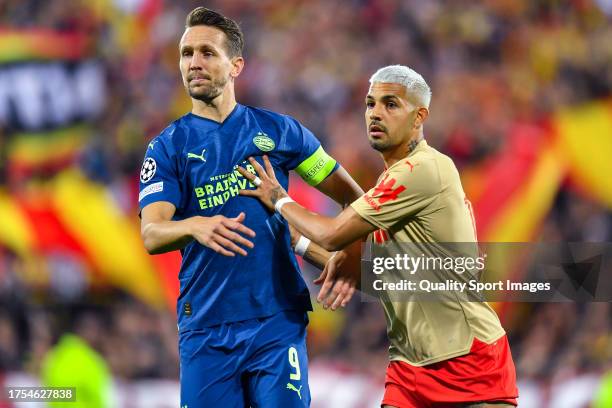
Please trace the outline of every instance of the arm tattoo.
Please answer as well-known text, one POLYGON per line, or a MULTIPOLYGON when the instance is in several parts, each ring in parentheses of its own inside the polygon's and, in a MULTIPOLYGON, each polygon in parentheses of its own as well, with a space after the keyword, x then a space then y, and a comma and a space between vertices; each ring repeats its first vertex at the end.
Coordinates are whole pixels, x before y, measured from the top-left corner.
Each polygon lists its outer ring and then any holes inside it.
POLYGON ((271 190, 271 201, 273 205, 275 205, 277 201, 283 197, 284 195, 283 189, 279 186, 271 190))

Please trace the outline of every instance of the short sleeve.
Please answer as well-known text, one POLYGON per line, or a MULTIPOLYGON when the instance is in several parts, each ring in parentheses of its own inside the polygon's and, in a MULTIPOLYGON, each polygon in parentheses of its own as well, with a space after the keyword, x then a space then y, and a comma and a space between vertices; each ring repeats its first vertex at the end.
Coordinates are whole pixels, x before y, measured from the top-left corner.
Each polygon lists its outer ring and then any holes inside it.
POLYGON ((318 140, 311 131, 294 119, 289 118, 288 137, 296 142, 293 147, 297 153, 296 158, 289 163, 289 169, 297 172, 304 181, 313 186, 317 185, 336 170, 339 166, 337 162, 330 156, 325 151, 318 140))
POLYGON ((178 209, 181 201, 181 192, 178 175, 176 155, 173 148, 169 142, 158 136, 149 143, 141 168, 139 184, 139 207, 141 211, 146 206, 154 202, 165 201, 172 203, 178 209))
POLYGON ((434 160, 425 160, 421 162, 415 162, 405 159, 386 170, 377 185, 351 204, 352 208, 365 220, 378 227, 386 230, 390 229, 399 221, 415 215, 433 202, 440 192, 440 179, 434 160))

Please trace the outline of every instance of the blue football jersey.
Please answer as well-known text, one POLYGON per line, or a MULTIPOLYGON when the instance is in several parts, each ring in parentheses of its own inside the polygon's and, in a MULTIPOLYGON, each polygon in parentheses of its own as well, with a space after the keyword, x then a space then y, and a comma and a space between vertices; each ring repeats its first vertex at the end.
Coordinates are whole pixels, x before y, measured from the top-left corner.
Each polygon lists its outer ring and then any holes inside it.
POLYGON ((226 257, 194 241, 181 250, 182 262, 179 275, 180 293, 177 304, 179 330, 184 331, 272 315, 283 310, 312 311, 309 293, 292 250, 288 226, 285 220, 277 214, 270 212, 258 199, 238 195, 239 190, 256 188, 236 170, 238 164, 250 171, 255 172, 247 160, 250 155, 263 165, 262 156, 267 154, 273 166, 278 180, 284 188, 288 190, 288 170, 295 170, 311 185, 318 184, 338 167, 335 161, 325 153, 315 136, 292 117, 238 104, 222 124, 190 113, 175 121, 148 145, 141 171, 139 200, 140 210, 152 202, 165 201, 172 203, 176 208, 174 219, 179 220, 195 216, 209 217, 220 214, 229 217, 236 217, 241 211, 246 213, 245 225, 256 232, 253 249, 247 249, 248 256, 226 257))

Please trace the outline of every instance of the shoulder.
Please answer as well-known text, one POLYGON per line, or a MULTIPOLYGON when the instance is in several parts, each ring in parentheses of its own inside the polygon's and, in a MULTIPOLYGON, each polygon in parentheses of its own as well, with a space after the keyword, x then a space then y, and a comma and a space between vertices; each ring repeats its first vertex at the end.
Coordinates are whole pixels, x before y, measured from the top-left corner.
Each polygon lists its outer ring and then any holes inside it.
POLYGON ((172 122, 149 142, 148 148, 155 149, 155 145, 159 144, 168 151, 179 151, 185 143, 188 134, 187 129, 189 125, 187 121, 187 115, 186 115, 172 122))
POLYGON ((421 151, 399 161, 389 168, 385 173, 390 177, 396 180, 406 186, 410 186, 411 191, 418 190, 426 191, 433 194, 440 191, 441 185, 440 172, 438 163, 436 157, 427 151, 421 151))
POLYGON ((288 126, 301 126, 300 122, 296 119, 289 115, 281 113, 258 107, 254 107, 246 105, 245 106, 248 113, 253 116, 260 121, 266 121, 275 123, 275 124, 287 127, 288 126))
POLYGON ((460 177, 456 166, 453 160, 448 156, 440 152, 434 148, 427 146, 431 156, 432 157, 440 175, 442 182, 447 181, 450 179, 454 179, 460 177))
POLYGON ((437 161, 435 155, 428 151, 419 151, 412 155, 404 158, 391 166, 387 171, 389 173, 406 175, 414 178, 418 177, 419 178, 424 177, 429 178, 437 172, 437 161))
POLYGON ((254 116, 271 120, 283 121, 289 116, 284 114, 260 107, 256 107, 248 105, 243 105, 248 113, 254 116))

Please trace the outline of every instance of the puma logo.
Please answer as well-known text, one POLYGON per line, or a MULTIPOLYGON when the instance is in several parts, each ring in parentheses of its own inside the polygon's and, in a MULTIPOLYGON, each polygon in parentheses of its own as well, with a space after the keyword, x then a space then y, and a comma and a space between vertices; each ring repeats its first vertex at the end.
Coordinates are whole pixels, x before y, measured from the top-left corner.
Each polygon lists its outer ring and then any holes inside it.
POLYGON ((286 388, 290 390, 295 391, 298 395, 301 401, 301 393, 302 385, 300 385, 299 389, 295 387, 292 383, 287 383, 287 384, 286 388))
POLYGON ((194 158, 199 159, 203 162, 206 162, 206 158, 204 156, 206 149, 203 149, 201 155, 199 155, 192 153, 187 153, 187 158, 194 158))

